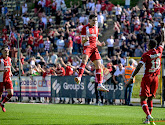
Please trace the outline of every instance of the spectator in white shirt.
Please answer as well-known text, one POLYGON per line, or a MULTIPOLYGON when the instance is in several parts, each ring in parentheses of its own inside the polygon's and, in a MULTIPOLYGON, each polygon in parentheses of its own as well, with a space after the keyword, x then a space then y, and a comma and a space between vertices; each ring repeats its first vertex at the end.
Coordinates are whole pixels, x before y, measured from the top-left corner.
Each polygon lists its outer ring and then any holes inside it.
POLYGON ((108 52, 108 56, 109 58, 114 55, 113 50, 114 52, 114 41, 113 36, 109 36, 111 37, 107 39, 108 52))
POLYGON ((95 9, 96 7, 96 11, 98 14, 101 10, 101 5, 99 1, 98 0, 96 5, 95 9))
POLYGON ((56 42, 58 52, 62 52, 64 49, 65 44, 62 36, 61 35, 60 39, 57 40, 57 44, 56 42))
POLYGON ((122 9, 119 4, 115 7, 114 6, 115 11, 115 15, 121 15, 122 9))
POLYGON ((26 14, 25 17, 22 17, 23 21, 23 25, 24 24, 28 25, 29 20, 30 22, 29 16, 28 18, 26 14))
POLYGON ((152 29, 152 25, 149 20, 147 20, 146 27, 146 32, 148 35, 151 34, 152 29))
POLYGON ((120 23, 120 20, 122 9, 118 3, 116 7, 114 7, 115 11, 115 14, 118 22, 119 21, 120 23))
POLYGON ((149 0, 149 4, 147 5, 149 5, 149 9, 153 9, 155 2, 153 0, 149 0))
POLYGON ((40 4, 41 4, 44 9, 45 5, 45 0, 41 0, 37 3, 40 4))
POLYGON ((48 51, 49 53, 51 43, 48 37, 47 37, 45 42, 44 40, 45 51, 48 51))
POLYGON ((42 18, 41 18, 43 23, 44 23, 45 28, 44 26, 45 29, 47 26, 47 18, 45 14, 43 14, 42 18))
POLYGON ((89 7, 92 12, 96 11, 95 10, 95 2, 94 4, 93 0, 91 0, 89 3, 89 7))
POLYGON ((28 9, 27 6, 27 4, 25 2, 22 7, 22 14, 26 13, 28 9))
POLYGON ((115 77, 117 77, 122 76, 125 81, 124 73, 125 75, 125 69, 121 63, 118 65, 118 67, 113 76, 113 81, 114 79, 115 84, 118 84, 118 82, 115 77))
POLYGON ((104 22, 104 15, 103 17, 102 12, 100 12, 98 16, 98 26, 101 30, 102 29, 104 22))

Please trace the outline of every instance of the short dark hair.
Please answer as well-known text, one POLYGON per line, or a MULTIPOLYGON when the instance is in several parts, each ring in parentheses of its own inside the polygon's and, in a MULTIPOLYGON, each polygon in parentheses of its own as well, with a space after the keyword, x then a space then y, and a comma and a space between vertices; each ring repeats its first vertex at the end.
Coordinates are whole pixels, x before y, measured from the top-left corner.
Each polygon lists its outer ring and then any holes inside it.
POLYGON ((9 48, 8 47, 7 45, 3 45, 1 49, 1 51, 5 49, 5 48, 9 48))
POLYGON ((154 39, 150 39, 149 45, 151 49, 155 48, 157 45, 157 41, 154 39))
POLYGON ((95 14, 91 14, 89 17, 89 19, 91 19, 97 17, 97 15, 95 14))

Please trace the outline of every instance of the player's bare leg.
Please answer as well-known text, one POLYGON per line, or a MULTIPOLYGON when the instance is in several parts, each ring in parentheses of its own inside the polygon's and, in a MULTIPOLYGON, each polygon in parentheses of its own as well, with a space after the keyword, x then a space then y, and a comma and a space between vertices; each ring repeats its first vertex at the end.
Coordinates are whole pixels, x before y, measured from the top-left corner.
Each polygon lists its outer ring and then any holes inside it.
POLYGON ((109 92, 109 90, 105 88, 102 84, 103 80, 103 76, 101 75, 102 69, 102 67, 101 60, 96 60, 92 62, 94 63, 96 70, 96 76, 98 83, 98 85, 97 90, 100 91, 109 92))
POLYGON ((141 105, 143 110, 147 116, 146 119, 147 117, 146 121, 148 118, 148 122, 149 121, 151 125, 156 125, 153 120, 153 117, 152 117, 148 107, 148 105, 146 101, 147 97, 143 96, 140 96, 141 100, 141 105))
POLYGON ((10 99, 13 95, 13 89, 7 89, 8 94, 0 104, 1 107, 3 112, 6 112, 6 110, 4 106, 5 103, 9 100, 10 100, 10 99))
POLYGON ((82 59, 82 60, 81 64, 79 68, 79 72, 78 77, 75 77, 74 79, 77 84, 80 84, 82 75, 83 75, 85 67, 89 57, 88 56, 88 55, 83 54, 82 59))

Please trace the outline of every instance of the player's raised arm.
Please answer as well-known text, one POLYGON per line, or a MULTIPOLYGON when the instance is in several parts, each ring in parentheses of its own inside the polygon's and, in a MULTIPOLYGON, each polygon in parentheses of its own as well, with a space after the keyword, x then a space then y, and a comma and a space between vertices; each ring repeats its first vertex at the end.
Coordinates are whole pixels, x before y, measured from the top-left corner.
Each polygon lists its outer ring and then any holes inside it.
POLYGON ((143 63, 138 63, 138 64, 135 70, 130 78, 130 81, 129 79, 128 83, 125 84, 125 86, 126 86, 133 83, 133 79, 140 70, 143 65, 143 63))

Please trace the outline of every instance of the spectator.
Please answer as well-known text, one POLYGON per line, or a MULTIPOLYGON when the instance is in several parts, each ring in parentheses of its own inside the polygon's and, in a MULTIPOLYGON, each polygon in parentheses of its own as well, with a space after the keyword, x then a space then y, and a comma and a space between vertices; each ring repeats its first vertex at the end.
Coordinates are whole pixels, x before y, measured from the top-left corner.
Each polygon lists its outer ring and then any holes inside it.
POLYGON ((39 28, 38 26, 39 30, 42 30, 40 31, 44 30, 45 25, 44 22, 43 23, 41 18, 39 21, 39 28))
MULTIPOLYGON (((135 76, 132 84, 128 84, 130 85, 126 87, 125 92, 125 104, 128 105, 132 106, 131 102, 130 104, 133 90, 133 86, 135 82, 135 76)), ((133 72, 134 72, 135 68, 133 65, 134 65, 134 61, 135 60, 131 59, 129 61, 129 65, 131 66, 126 66, 125 69, 125 76, 126 82, 128 82, 130 78, 131 77, 133 72)))
POLYGON ((25 2, 22 6, 22 14, 23 14, 27 13, 28 9, 27 4, 25 2))
POLYGON ((20 0, 16 0, 16 16, 20 16, 20 0))
POLYGON ((69 40, 68 43, 68 51, 70 55, 72 54, 73 44, 72 38, 70 37, 67 39, 69 40))
POLYGON ((102 30, 104 22, 104 15, 103 17, 102 12, 100 12, 98 16, 98 24, 99 30, 102 30))
POLYGON ((110 57, 114 55, 113 50, 114 52, 114 41, 113 36, 109 36, 111 37, 108 39, 107 38, 108 51, 108 57, 110 57))
POLYGON ((44 58, 45 63, 48 64, 50 63, 50 59, 48 51, 46 51, 44 58))
POLYGON ((47 18, 45 14, 43 14, 41 19, 42 19, 43 24, 44 22, 44 29, 48 28, 47 27, 47 18))
POLYGON ((120 20, 122 9, 118 3, 116 7, 114 7, 115 11, 115 14, 118 22, 119 21, 120 23, 120 20))
POLYGON ((47 37, 45 42, 44 40, 45 50, 46 51, 48 51, 49 53, 50 49, 51 42, 50 42, 48 37, 47 37))
POLYGON ((99 1, 98 0, 96 5, 95 9, 96 7, 96 13, 97 11, 98 15, 101 10, 101 5, 99 1))
MULTIPOLYGON (((70 62, 67 62, 67 64, 65 64, 62 58, 59 58, 59 60, 60 60, 62 65, 66 68, 66 72, 65 76, 72 76, 74 72, 76 69, 74 66, 72 66, 70 62)), ((77 70, 77 72, 78 72, 78 71, 77 70)))
POLYGON ((44 44, 43 37, 40 33, 40 35, 37 41, 38 41, 39 47, 39 51, 40 53, 44 52, 44 44))
POLYGON ((140 45, 138 45, 138 46, 135 50, 135 57, 141 57, 143 53, 143 51, 140 45))
POLYGON ((46 0, 45 4, 46 14, 48 17, 50 14, 50 10, 51 4, 51 0, 46 0))
POLYGON ((130 0, 125 0, 125 6, 124 7, 125 9, 130 8, 130 0))
MULTIPOLYGON (((125 75, 125 69, 121 63, 118 65, 118 67, 113 76, 113 79, 116 85, 117 84, 120 82, 116 80, 116 77, 118 77, 122 76, 123 80, 124 78, 124 82, 126 81, 125 78, 124 73, 125 75)), ((120 103, 123 104, 124 104, 124 101, 120 100, 120 103)), ((125 83, 123 83, 123 84, 124 84, 125 83)))
POLYGON ((64 49, 65 44, 62 36, 61 35, 60 39, 58 39, 56 44, 57 46, 58 52, 62 52, 64 49))
POLYGON ((32 51, 33 52, 31 47, 32 46, 28 45, 26 50, 26 54, 29 59, 31 56, 32 51))
POLYGON ((51 58, 51 63, 56 64, 57 63, 58 57, 55 53, 53 50, 51 58))
POLYGON ((27 14, 24 16, 22 16, 23 21, 23 25, 24 24, 28 25, 28 23, 30 20, 30 19, 27 15, 27 14))
POLYGON ((58 77, 59 76, 65 76, 65 70, 61 65, 60 63, 57 63, 57 67, 55 71, 58 77))
POLYGON ((114 5, 109 1, 106 7, 107 7, 108 14, 111 18, 112 12, 112 8, 113 10, 114 5))
POLYGON ((145 23, 146 31, 147 35, 150 35, 151 34, 152 26, 152 25, 148 19, 146 25, 145 23))
POLYGON ((101 6, 101 10, 102 12, 106 10, 107 3, 106 5, 105 1, 102 1, 101 6))
POLYGON ((148 7, 150 11, 151 10, 155 7, 154 6, 155 2, 153 0, 149 0, 149 4, 148 2, 149 6, 148 7))

